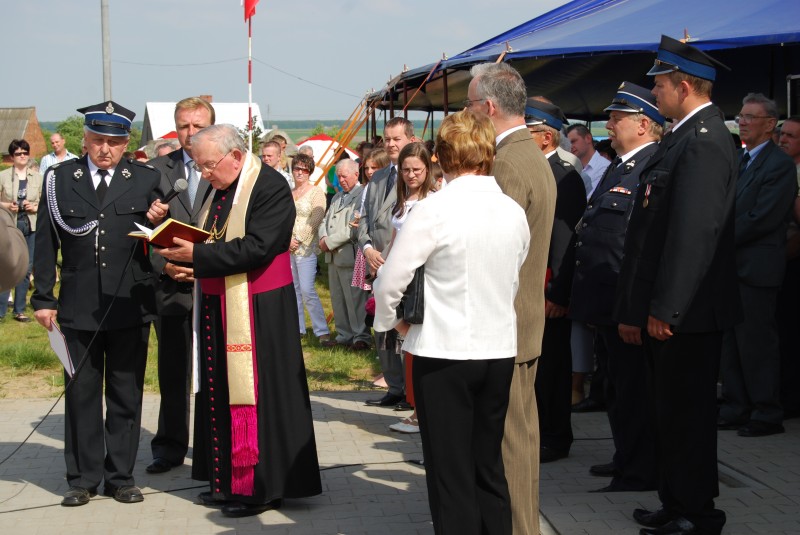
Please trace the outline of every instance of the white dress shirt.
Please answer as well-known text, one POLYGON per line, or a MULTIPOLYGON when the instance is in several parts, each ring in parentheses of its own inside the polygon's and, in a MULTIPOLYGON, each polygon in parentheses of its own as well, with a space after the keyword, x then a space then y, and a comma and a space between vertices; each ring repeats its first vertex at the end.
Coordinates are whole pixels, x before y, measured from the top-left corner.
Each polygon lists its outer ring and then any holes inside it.
POLYGON ((425 264, 424 297, 424 322, 410 326, 402 348, 416 356, 457 360, 478 360, 508 358, 516 355, 516 319, 514 301, 518 288, 519 270, 528 252, 530 235, 524 211, 516 202, 502 192, 493 177, 467 175, 452 180, 447 187, 416 204, 396 236, 391 252, 373 286, 376 302, 375 331, 389 331, 398 323, 395 310, 417 267, 425 264))

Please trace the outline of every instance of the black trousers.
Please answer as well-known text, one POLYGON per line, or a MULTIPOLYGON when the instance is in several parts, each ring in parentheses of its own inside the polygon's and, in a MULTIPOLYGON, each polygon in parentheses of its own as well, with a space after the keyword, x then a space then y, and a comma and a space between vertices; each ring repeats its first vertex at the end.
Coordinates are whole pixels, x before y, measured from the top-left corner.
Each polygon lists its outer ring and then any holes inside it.
POLYGON ((157 432, 151 442, 152 458, 163 458, 175 465, 182 464, 187 453, 189 441, 189 415, 190 409, 192 312, 182 315, 160 316, 155 323, 158 337, 158 373, 161 397, 157 432))
POLYGON ((607 371, 605 396, 609 421, 615 446, 613 461, 619 473, 611 482, 611 486, 633 491, 653 489, 656 485, 657 477, 652 399, 648 392, 648 366, 642 346, 627 344, 619 337, 617 324, 612 326, 597 326, 597 337, 598 345, 602 345, 607 358, 606 367, 607 371))
POLYGON ((541 446, 561 451, 568 452, 573 441, 573 435, 571 425, 572 360, 571 343, 571 320, 566 318, 546 319, 542 343, 542 353, 539 360, 535 383, 535 388, 538 410, 541 446))
POLYGON ((800 258, 793 258, 787 262, 784 280, 777 297, 777 319, 780 347, 780 400, 782 407, 785 412, 784 417, 795 417, 800 415, 800 388, 796 387, 800 374, 800 337, 797 331, 800 320, 800 258))
POLYGON ((451 360, 414 356, 413 382, 425 464, 429 501, 435 532, 439 534, 512 534, 510 500, 501 451, 504 426, 514 365, 514 358, 486 360, 451 360))
MULTIPOLYGON (((96 491, 101 481, 114 487, 134 484, 133 472, 139 443, 143 387, 150 325, 146 324, 137 327, 99 332, 89 351, 85 363, 65 393, 65 456, 68 484, 96 491), (103 416, 104 383, 106 408, 105 423, 103 416)), ((76 368, 94 333, 90 331, 62 328, 73 364, 76 368)), ((65 373, 65 382, 69 380, 65 373)))
POLYGON ((654 398, 656 430, 656 448, 659 472, 659 497, 665 510, 675 512, 695 523, 700 530, 718 534, 725 522, 725 512, 714 508, 714 498, 719 495, 717 463, 717 419, 716 390, 722 341, 722 332, 706 333, 677 333, 663 343, 643 333, 645 351, 653 369, 651 391, 654 398))

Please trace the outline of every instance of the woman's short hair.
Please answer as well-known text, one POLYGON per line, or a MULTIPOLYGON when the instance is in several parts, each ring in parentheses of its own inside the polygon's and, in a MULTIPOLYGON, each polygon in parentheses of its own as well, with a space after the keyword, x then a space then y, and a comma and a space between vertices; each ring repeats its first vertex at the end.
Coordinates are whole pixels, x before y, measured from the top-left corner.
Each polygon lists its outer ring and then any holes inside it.
POLYGON ((370 160, 374 162, 375 166, 379 169, 387 167, 390 163, 390 159, 388 155, 384 149, 380 148, 377 148, 372 150, 365 160, 365 163, 370 160))
POLYGON ((495 155, 495 131, 492 123, 488 116, 466 109, 445 117, 441 124, 436 140, 436 152, 438 160, 444 172, 450 176, 458 176, 462 174, 474 173, 482 175, 490 175, 495 155))
POLYGON ((293 157, 291 166, 292 170, 299 164, 303 164, 309 171, 309 173, 313 173, 315 168, 314 159, 306 154, 298 153, 293 157))
POLYGON ((8 149, 8 153, 13 156, 14 152, 18 149, 22 149, 22 150, 30 153, 30 146, 28 142, 24 139, 15 139, 10 142, 8 149))

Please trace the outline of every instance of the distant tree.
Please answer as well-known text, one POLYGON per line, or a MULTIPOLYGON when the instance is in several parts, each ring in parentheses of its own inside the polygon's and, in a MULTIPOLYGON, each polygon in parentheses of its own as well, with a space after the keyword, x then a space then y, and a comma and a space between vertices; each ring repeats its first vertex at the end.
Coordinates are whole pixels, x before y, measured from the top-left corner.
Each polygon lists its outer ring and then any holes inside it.
POLYGON ((130 133, 129 142, 127 148, 128 151, 135 151, 139 149, 141 140, 142 132, 141 130, 133 126, 130 133))
MULTIPOLYGON (((257 122, 258 116, 253 116, 252 123, 254 126, 252 133, 253 137, 253 145, 252 149, 254 154, 260 154, 261 139, 264 133, 260 126, 259 126, 257 122)), ((239 132, 247 145, 248 140, 249 132, 247 128, 239 128, 239 132)))
POLYGON ((321 134, 325 134, 331 137, 336 137, 340 130, 340 126, 334 125, 327 128, 321 123, 318 122, 314 128, 310 131, 310 136, 313 136, 321 134))

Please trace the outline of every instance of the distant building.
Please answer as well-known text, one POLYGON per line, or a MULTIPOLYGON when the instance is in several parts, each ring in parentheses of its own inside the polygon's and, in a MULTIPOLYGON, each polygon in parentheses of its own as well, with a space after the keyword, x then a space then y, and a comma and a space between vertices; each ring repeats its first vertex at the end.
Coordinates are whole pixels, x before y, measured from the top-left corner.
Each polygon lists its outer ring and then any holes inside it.
POLYGON ((8 153, 8 146, 13 139, 24 139, 30 144, 32 156, 38 160, 47 152, 47 147, 36 113, 35 107, 26 107, 24 108, 0 108, 0 154, 2 154, 2 164, 12 164, 12 158, 8 153))
MULTIPOLYGON (((176 102, 147 102, 144 115, 141 142, 141 146, 146 146, 152 141, 164 138, 175 138, 175 127, 174 114, 176 102)), ((248 121, 248 103, 215 103, 210 95, 199 96, 211 103, 215 111, 216 119, 216 124, 228 123, 240 129, 246 129, 248 121)), ((264 130, 259 104, 253 103, 252 108, 252 115, 257 118, 254 125, 264 130)))

